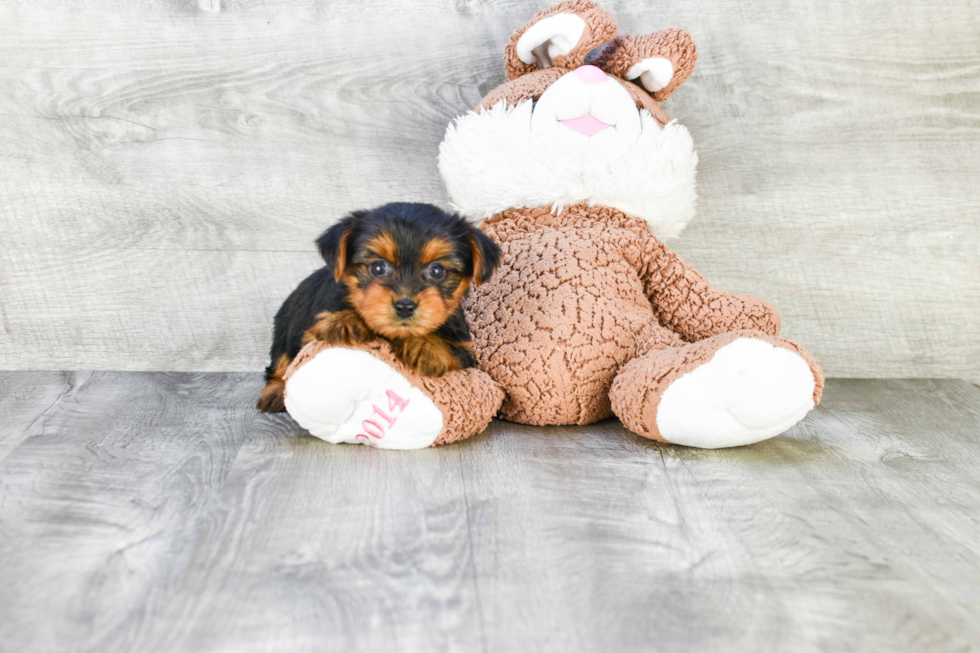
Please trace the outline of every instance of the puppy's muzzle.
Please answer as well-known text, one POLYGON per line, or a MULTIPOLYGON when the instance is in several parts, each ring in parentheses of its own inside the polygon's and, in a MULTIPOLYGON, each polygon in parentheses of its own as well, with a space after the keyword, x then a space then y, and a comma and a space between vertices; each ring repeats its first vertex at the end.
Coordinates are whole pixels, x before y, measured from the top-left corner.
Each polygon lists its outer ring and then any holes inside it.
POLYGON ((412 316, 415 312, 418 306, 416 302, 410 299, 401 299, 394 302, 393 305, 395 312, 399 318, 406 319, 412 316))

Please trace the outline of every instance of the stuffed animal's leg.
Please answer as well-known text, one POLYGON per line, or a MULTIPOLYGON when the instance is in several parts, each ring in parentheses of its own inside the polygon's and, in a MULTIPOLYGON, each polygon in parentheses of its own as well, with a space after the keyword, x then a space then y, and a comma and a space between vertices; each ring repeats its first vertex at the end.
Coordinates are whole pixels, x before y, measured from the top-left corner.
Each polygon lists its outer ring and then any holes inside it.
POLYGON ((357 443, 392 449, 412 449, 453 442, 481 432, 499 409, 505 394, 488 375, 474 368, 450 372, 438 378, 418 376, 396 358, 388 343, 382 341, 349 347, 336 347, 316 340, 305 345, 284 375, 286 409, 298 424, 317 437, 332 443, 357 443))
POLYGON ((718 448, 751 444, 780 434, 801 420, 819 400, 824 382, 823 374, 813 357, 796 343, 754 331, 736 331, 677 346, 650 350, 623 366, 613 382, 610 397, 613 411, 629 429, 650 439, 703 448, 718 448))

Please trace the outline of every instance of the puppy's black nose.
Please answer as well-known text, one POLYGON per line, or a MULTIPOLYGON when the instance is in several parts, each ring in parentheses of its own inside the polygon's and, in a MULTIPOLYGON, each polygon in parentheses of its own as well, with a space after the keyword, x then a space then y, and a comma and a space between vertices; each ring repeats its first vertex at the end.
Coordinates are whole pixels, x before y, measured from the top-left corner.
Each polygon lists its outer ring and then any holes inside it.
POLYGON ((407 318, 413 315, 417 307, 417 303, 410 299, 400 299, 393 303, 396 314, 401 318, 407 318))

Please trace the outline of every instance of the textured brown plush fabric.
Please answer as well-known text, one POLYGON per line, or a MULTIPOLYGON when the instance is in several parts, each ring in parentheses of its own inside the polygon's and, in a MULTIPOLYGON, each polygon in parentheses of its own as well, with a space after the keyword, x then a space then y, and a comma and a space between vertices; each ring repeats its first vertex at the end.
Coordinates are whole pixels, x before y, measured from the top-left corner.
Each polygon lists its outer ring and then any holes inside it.
POLYGON ((509 42, 505 48, 504 61, 508 79, 512 80, 539 69, 536 64, 526 64, 517 56, 516 48, 518 40, 530 27, 544 18, 562 13, 572 13, 583 19, 586 25, 581 38, 576 46, 566 55, 555 57, 552 62, 553 66, 566 69, 573 69, 582 65, 587 54, 593 49, 614 38, 619 31, 613 15, 591 0, 570 0, 541 11, 536 14, 525 24, 513 32, 509 42))
POLYGON ((654 349, 627 363, 615 378, 610 389, 610 397, 613 410, 627 428, 642 436, 665 442, 657 429, 657 411, 662 395, 669 385, 684 375, 711 359, 718 350, 735 340, 744 337, 758 339, 799 354, 808 364, 815 377, 814 402, 819 402, 825 382, 823 373, 813 357, 797 343, 754 331, 741 330, 710 337, 697 342, 663 349, 654 349))
POLYGON ((501 100, 505 100, 508 105, 513 106, 526 99, 536 100, 559 78, 568 72, 566 68, 552 67, 544 70, 537 70, 521 77, 504 83, 494 89, 482 99, 477 107, 477 111, 483 108, 492 108, 501 100))
POLYGON ((688 33, 679 29, 666 29, 647 35, 628 35, 617 37, 618 28, 611 14, 590 0, 575 0, 561 3, 538 13, 527 23, 513 33, 505 51, 504 58, 508 81, 495 88, 481 100, 476 109, 491 108, 503 99, 510 107, 526 99, 538 99, 558 78, 582 65, 588 52, 611 39, 593 63, 604 70, 620 83, 630 94, 638 108, 647 110, 663 126, 670 120, 658 103, 666 99, 692 74, 697 58, 696 48, 688 33), (552 67, 542 70, 535 64, 524 64, 516 55, 516 42, 532 25, 544 18, 559 13, 573 13, 585 19, 586 28, 578 45, 568 55, 557 57, 552 61, 552 67), (658 56, 670 59, 674 68, 674 76, 665 88, 650 95, 640 84, 626 80, 625 75, 632 66, 645 58, 658 56))
POLYGON ((670 60, 674 69, 673 77, 667 86, 651 95, 657 103, 666 100, 674 90, 687 80, 693 71, 697 58, 696 48, 689 34, 681 29, 666 29, 647 35, 624 35, 616 38, 605 46, 593 64, 610 74, 625 79, 630 68, 644 59, 652 57, 663 57, 670 60))
MULTIPOLYGON (((448 444, 471 436, 482 431, 498 411, 504 396, 499 386, 485 373, 475 368, 450 372, 439 378, 418 376, 398 360, 387 342, 381 340, 351 348, 369 352, 395 369, 433 401, 443 414, 444 426, 433 445, 448 444)), ((287 382, 297 369, 314 358, 319 353, 332 345, 316 341, 305 345, 284 374, 283 380, 287 382)))
POLYGON ((503 386, 508 395, 501 410, 503 418, 529 424, 587 424, 612 415, 609 392, 617 372, 630 360, 656 349, 682 347, 685 343, 745 329, 762 336, 778 334, 779 317, 773 308, 758 298, 717 290, 654 236, 643 221, 605 206, 572 205, 556 216, 547 208, 508 210, 485 221, 483 228, 502 248, 502 263, 492 279, 472 291, 464 304, 473 335, 479 366, 503 386))

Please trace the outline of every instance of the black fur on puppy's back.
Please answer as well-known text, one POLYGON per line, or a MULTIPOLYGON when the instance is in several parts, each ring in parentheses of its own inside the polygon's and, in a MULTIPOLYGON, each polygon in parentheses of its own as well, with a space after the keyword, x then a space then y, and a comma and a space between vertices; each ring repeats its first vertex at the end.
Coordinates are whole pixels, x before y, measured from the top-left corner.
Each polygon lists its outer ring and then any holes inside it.
POLYGON ((302 348, 305 331, 316 321, 316 316, 324 311, 335 312, 346 308, 347 287, 335 280, 332 268, 324 267, 314 272, 301 282, 282 304, 274 319, 273 340, 270 349, 270 363, 265 370, 266 385, 261 394, 256 407, 265 412, 285 412, 284 396, 285 384, 282 378, 289 364, 302 348))
POLYGON ((291 360, 296 356, 302 347, 304 334, 316 320, 316 316, 324 311, 336 312, 349 308, 347 301, 348 288, 334 278, 334 270, 330 267, 324 267, 311 274, 299 284, 282 304, 274 319, 273 340, 270 352, 271 363, 266 369, 266 381, 269 381, 279 358, 284 354, 291 360))

